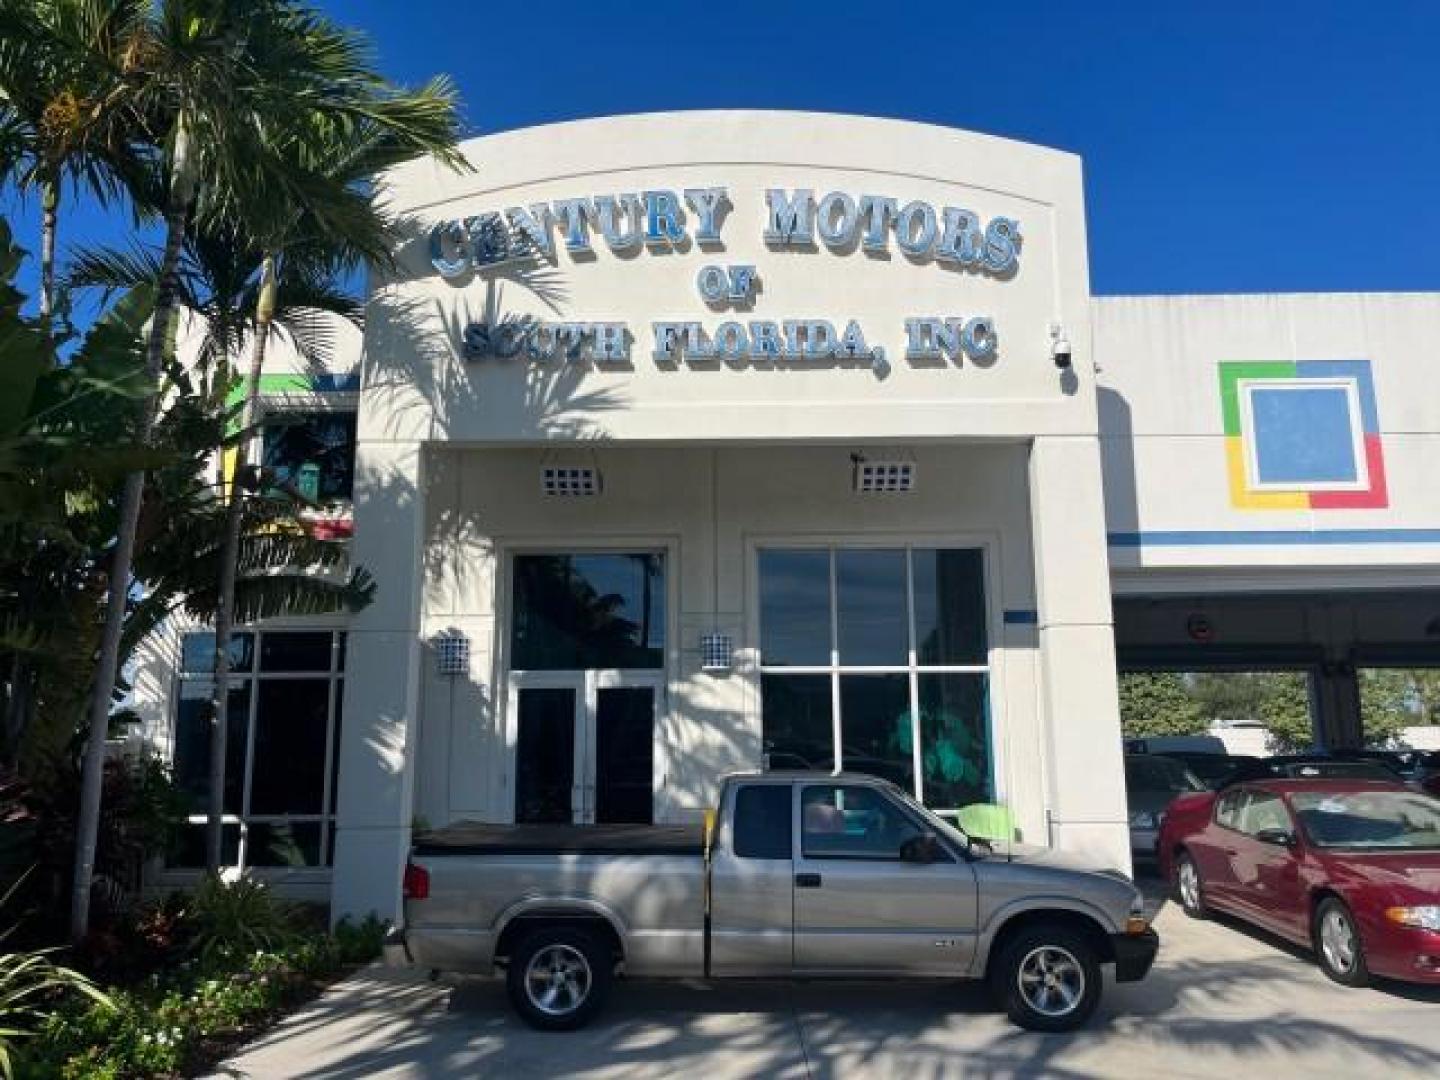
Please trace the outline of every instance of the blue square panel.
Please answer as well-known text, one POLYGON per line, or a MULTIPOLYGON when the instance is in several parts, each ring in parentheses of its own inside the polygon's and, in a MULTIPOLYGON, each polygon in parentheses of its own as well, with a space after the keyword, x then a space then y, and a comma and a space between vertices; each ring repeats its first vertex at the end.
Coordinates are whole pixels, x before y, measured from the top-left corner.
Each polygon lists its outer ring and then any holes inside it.
POLYGON ((1306 386, 1302 383, 1293 387, 1250 387, 1254 453, 1258 482, 1267 485, 1292 485, 1353 483, 1359 480, 1349 395, 1343 386, 1306 386))

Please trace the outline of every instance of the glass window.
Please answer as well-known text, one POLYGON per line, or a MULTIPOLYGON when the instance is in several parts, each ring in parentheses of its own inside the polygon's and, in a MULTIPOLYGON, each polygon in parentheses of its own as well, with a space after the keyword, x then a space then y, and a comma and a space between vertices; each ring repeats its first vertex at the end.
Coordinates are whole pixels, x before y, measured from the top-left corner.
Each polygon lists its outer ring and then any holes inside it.
POLYGON ((829 675, 793 675, 779 676, 764 673, 762 677, 762 695, 764 750, 770 768, 833 771, 835 764, 831 680, 829 675))
POLYGON ((830 607, 830 555, 826 550, 763 550, 759 554, 760 572, 761 644, 762 664, 769 666, 828 666, 831 660, 830 607))
MULTIPOLYGON (((181 672, 188 674, 208 674, 214 672, 215 635, 209 631, 183 634, 181 645, 181 672)), ((254 635, 247 632, 233 633, 230 642, 230 660, 232 672, 249 672, 253 663, 254 635)))
POLYGON ((909 644, 905 552, 901 550, 841 550, 836 552, 837 634, 840 665, 903 665, 907 663, 909 644))
POLYGON ((740 787, 736 792, 734 826, 734 854, 744 858, 788 860, 792 857, 791 787, 787 784, 753 784, 740 787))
MULTIPOLYGON (((209 810, 210 786, 211 700, 215 689, 212 681, 207 679, 182 681, 178 698, 172 761, 174 780, 189 798, 191 813, 204 814, 209 810)), ((226 738, 226 763, 223 806, 226 814, 241 813, 250 691, 249 683, 243 681, 230 686, 226 738)))
POLYGON ((1242 805, 1239 816, 1239 829, 1252 837, 1265 829, 1278 829, 1287 831, 1291 829, 1290 817, 1280 796, 1265 792, 1250 792, 1242 805))
POLYGON ((260 671, 265 672, 326 672, 330 670, 334 635, 330 631, 320 632, 267 632, 263 637, 260 652, 260 671))
POLYGON ((262 459, 263 465, 273 471, 280 482, 293 485, 308 499, 318 502, 346 501, 352 497, 356 434, 356 413, 346 411, 320 411, 314 412, 272 415, 264 421, 262 459))
POLYGON ((988 679, 983 673, 920 673, 918 677, 919 717, 921 736, 923 784, 927 804, 957 808, 972 804, 993 802, 995 795, 991 777, 989 756, 988 679))
POLYGON ((323 813, 323 796, 330 685, 329 679, 288 679, 260 681, 251 782, 250 813, 263 815, 323 813))
POLYGON ((896 548, 876 549, 761 549, 758 554, 763 729, 768 768, 850 769, 883 777, 918 797, 924 805, 950 811, 977 802, 994 802, 989 714, 988 640, 982 551, 978 549, 896 548), (839 738, 832 720, 838 703, 839 738), (824 669, 796 674, 798 666, 824 669))
POLYGON ((905 840, 920 834, 922 830, 890 800, 871 788, 852 785, 805 786, 801 795, 802 851, 806 858, 827 858, 899 860, 900 847, 905 840))
POLYGON ((1291 795, 1292 801, 1310 839, 1321 848, 1440 850, 1440 801, 1418 792, 1376 789, 1356 792, 1298 792, 1291 795))
MULTIPOLYGON (((326 866, 330 859, 343 680, 331 668, 343 669, 344 638, 329 631, 247 631, 235 639, 243 644, 244 660, 231 683, 225 773, 225 863, 242 866, 326 866)), ((177 690, 172 749, 174 773, 178 784, 189 796, 189 821, 169 859, 175 867, 205 865, 205 816, 208 809, 211 677, 197 666, 213 652, 213 636, 198 633, 187 638, 177 690)))
POLYGON ((1243 798, 1246 793, 1242 791, 1231 791, 1222 795, 1217 802, 1215 818, 1217 823, 1227 828, 1238 829, 1239 825, 1239 809, 1243 798))
POLYGON ((513 569, 512 666, 513 670, 656 669, 664 666, 666 610, 664 555, 658 553, 598 554, 516 556, 513 569))
POLYGON ((841 675, 840 680, 843 768, 885 778, 907 790, 914 790, 914 746, 908 673, 841 675))
POLYGON ((920 665, 983 665, 987 663, 987 638, 982 553, 976 549, 915 549, 912 553, 914 584, 916 650, 920 665))
POLYGON ((321 822, 255 822, 248 825, 247 848, 247 863, 252 866, 271 867, 312 867, 324 865, 321 856, 321 842, 322 826, 321 822))

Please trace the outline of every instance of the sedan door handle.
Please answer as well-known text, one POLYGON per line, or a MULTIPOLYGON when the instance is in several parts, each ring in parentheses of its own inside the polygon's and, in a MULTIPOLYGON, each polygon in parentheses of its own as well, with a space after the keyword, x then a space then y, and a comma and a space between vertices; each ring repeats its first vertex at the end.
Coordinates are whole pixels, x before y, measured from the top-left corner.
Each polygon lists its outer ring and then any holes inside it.
POLYGON ((822 876, 818 873, 797 873, 794 880, 796 888, 819 888, 822 884, 822 876))

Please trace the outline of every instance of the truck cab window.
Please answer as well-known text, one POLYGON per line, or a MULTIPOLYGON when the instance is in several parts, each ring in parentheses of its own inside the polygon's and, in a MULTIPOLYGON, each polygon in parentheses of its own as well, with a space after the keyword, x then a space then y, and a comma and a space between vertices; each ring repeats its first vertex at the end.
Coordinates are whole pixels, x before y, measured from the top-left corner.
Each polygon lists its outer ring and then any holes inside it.
POLYGON ((898 860, 902 842, 922 832, 893 802, 872 787, 857 785, 814 785, 804 787, 802 795, 802 850, 806 858, 830 858, 898 860))
POLYGON ((763 859, 789 860, 792 856, 791 789, 789 785, 765 785, 753 784, 740 787, 736 792, 734 822, 734 852, 737 857, 763 859))

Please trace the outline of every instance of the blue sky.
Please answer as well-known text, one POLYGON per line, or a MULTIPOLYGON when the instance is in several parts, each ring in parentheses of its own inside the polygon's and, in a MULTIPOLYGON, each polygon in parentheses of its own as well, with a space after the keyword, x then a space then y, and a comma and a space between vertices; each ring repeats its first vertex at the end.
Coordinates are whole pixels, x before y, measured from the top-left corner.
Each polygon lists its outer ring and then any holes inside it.
MULTIPOLYGON (((461 87, 468 126, 476 134, 583 116, 655 110, 729 107, 810 109, 892 116, 951 125, 1064 148, 1084 156, 1093 290, 1098 293, 1440 289, 1440 66, 1440 0, 1166 0, 945 2, 872 4, 734 0, 705 4, 613 4, 502 0, 321 0, 334 16, 370 32, 388 75, 410 83, 446 71, 461 87)), ((115 231, 92 216, 70 220, 67 240, 115 231)))

